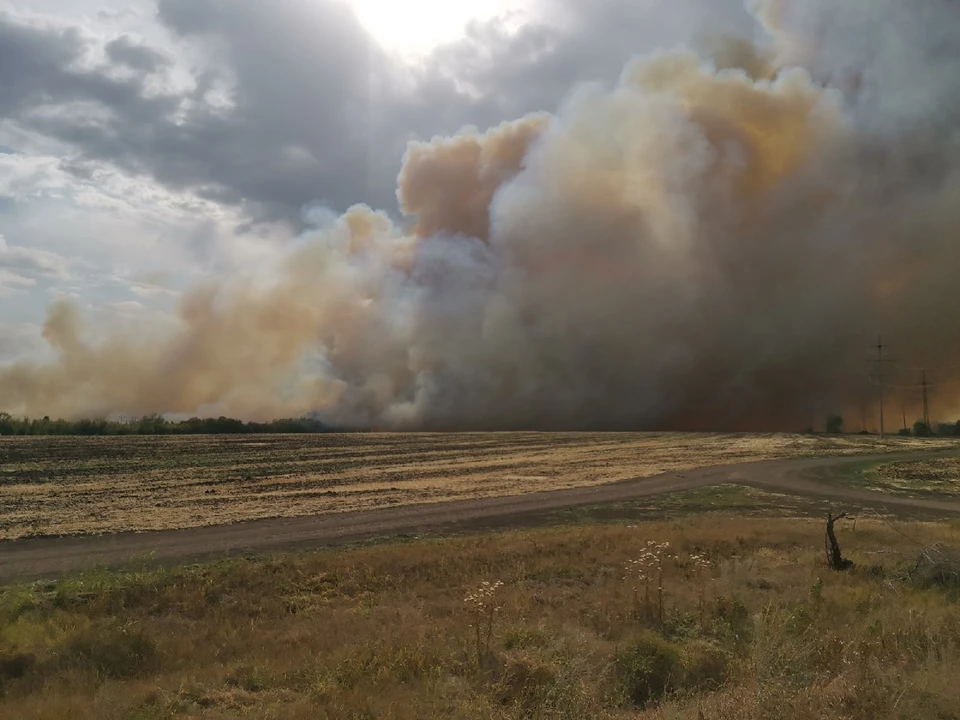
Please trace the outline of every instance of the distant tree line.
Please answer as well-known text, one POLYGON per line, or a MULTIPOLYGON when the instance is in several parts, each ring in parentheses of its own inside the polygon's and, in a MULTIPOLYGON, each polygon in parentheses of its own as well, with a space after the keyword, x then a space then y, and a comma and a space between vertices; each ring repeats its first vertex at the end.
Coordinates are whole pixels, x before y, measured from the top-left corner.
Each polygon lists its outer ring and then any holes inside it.
POLYGON ((217 418, 193 418, 177 421, 168 420, 159 415, 150 415, 122 422, 103 419, 84 419, 74 420, 15 417, 7 413, 0 413, 0 435, 54 435, 77 436, 136 435, 202 435, 258 433, 279 433, 299 434, 337 432, 344 431, 311 417, 279 419, 268 422, 247 422, 222 416, 217 418))
POLYGON ((930 425, 921 420, 917 420, 911 429, 902 429, 898 432, 902 435, 911 435, 919 437, 955 437, 960 436, 960 420, 955 423, 945 422, 937 422, 930 425))
MULTIPOLYGON (((917 420, 911 428, 903 428, 898 431, 899 436, 932 437, 960 437, 960 419, 956 423, 946 422, 936 422, 928 424, 921 420, 917 420)), ((841 415, 832 414, 827 416, 825 425, 827 434, 839 434, 844 432, 844 421, 841 415)))

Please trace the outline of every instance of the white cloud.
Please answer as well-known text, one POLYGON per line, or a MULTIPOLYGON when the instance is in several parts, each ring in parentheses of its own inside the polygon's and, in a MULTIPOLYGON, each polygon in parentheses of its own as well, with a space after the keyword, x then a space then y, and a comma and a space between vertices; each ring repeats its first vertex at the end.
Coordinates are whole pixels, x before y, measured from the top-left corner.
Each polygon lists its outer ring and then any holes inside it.
POLYGON ((36 285, 36 280, 2 268, 0 268, 0 297, 22 291, 25 288, 36 285))
POLYGON ((129 291, 141 298, 155 300, 155 299, 172 298, 177 297, 177 292, 161 285, 132 280, 127 282, 129 291))
POLYGON ((61 197, 69 185, 69 177, 60 167, 60 160, 56 157, 41 155, 29 155, 21 152, 0 154, 0 196, 16 202, 22 202, 46 196, 61 197))
POLYGON ((128 174, 107 163, 65 155, 66 148, 34 145, 30 136, 24 135, 15 138, 26 151, 0 157, 0 198, 6 197, 14 211, 0 214, 0 267, 22 276, 55 284, 53 291, 74 293, 100 303, 136 297, 168 303, 178 295, 176 289, 199 277, 256 269, 274 257, 290 237, 289 229, 279 224, 262 224, 249 231, 241 229, 248 220, 243 208, 216 203, 189 191, 169 190, 148 177, 128 174), (164 282, 155 281, 162 274, 164 282))
POLYGON ((57 287, 53 288, 49 288, 48 293, 53 301, 61 300, 82 301, 82 296, 80 293, 81 288, 64 288, 57 287))
POLYGON ((23 272, 32 275, 65 280, 70 279, 69 266, 70 262, 58 254, 37 248, 11 245, 1 233, 0 235, 0 270, 23 272))

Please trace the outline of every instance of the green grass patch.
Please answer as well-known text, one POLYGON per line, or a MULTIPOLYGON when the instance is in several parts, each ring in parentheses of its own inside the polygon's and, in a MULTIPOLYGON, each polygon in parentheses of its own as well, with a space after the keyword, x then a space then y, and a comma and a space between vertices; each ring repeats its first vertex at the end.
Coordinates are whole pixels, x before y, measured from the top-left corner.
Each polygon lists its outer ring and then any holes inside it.
POLYGON ((928 496, 954 499, 960 496, 960 458, 938 458, 930 460, 917 460, 890 462, 855 463, 838 469, 835 481, 844 484, 906 497, 921 497, 928 496))

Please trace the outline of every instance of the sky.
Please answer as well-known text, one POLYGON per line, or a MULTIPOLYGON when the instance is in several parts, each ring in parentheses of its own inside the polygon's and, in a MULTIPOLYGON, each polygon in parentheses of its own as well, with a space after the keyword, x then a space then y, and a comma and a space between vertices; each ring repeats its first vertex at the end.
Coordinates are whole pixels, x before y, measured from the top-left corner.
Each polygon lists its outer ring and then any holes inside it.
POLYGON ((258 420, 312 413, 343 426, 397 430, 612 429, 800 430, 841 411, 855 430, 879 414, 876 337, 896 348, 897 364, 887 366, 885 398, 917 418, 924 368, 934 384, 934 415, 951 419, 960 414, 960 285, 954 279, 960 260, 960 7, 944 0, 505 0, 487 2, 332 0, 0 0, 0 410, 33 416, 227 415, 258 420))
POLYGON ((473 126, 483 129, 531 111, 554 111, 576 82, 600 80, 611 84, 631 55, 696 39, 706 30, 749 30, 751 23, 737 1, 567 0, 411 1, 331 0, 1 0, 0 5, 0 362, 49 355, 40 330, 49 303, 71 297, 93 324, 172 322, 179 291, 204 279, 258 267, 296 237, 316 213, 339 213, 359 202, 397 214, 396 179, 407 143, 473 126))

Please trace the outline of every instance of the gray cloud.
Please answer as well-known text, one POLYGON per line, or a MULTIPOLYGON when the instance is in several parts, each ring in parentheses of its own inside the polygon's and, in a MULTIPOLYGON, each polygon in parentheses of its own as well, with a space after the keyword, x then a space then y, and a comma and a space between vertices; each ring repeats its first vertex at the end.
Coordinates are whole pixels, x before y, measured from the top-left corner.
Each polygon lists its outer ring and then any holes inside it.
POLYGON ((751 34, 755 21, 744 11, 742 0, 720 0, 710 3, 687 0, 666 4, 601 0, 585 3, 574 0, 546 0, 543 15, 558 19, 555 24, 533 23, 511 32, 503 19, 472 25, 466 38, 438 50, 431 59, 427 76, 433 84, 440 84, 439 77, 455 77, 458 83, 469 86, 477 100, 469 105, 468 112, 475 117, 470 122, 479 126, 490 125, 531 111, 554 110, 575 84, 600 80, 611 84, 632 56, 683 43, 697 43, 705 32, 751 34))
POLYGON ((685 0, 660 11, 623 0, 602 0, 586 10, 573 0, 550 0, 549 15, 564 18, 563 27, 534 23, 510 33, 502 20, 473 24, 467 38, 437 50, 420 68, 404 67, 375 44, 346 5, 328 0, 233 0, 158 0, 157 16, 178 42, 188 44, 206 60, 194 69, 194 89, 157 91, 148 81, 169 69, 168 53, 123 36, 110 40, 103 49, 110 65, 90 67, 80 62, 94 41, 75 29, 49 28, 0 13, 0 115, 72 147, 77 154, 64 165, 89 174, 91 163, 110 163, 129 173, 146 175, 173 189, 194 191, 207 200, 244 207, 254 220, 286 220, 298 225, 304 205, 316 201, 341 211, 358 201, 395 210, 395 180, 407 139, 450 133, 467 124, 485 127, 529 111, 554 108, 573 83, 613 75, 631 54, 682 40, 706 25, 744 23, 737 0, 714 3, 685 0), (117 65, 136 72, 119 75, 110 71, 117 65))
POLYGON ((147 73, 152 73, 171 65, 171 60, 165 55, 152 48, 136 42, 130 36, 125 35, 108 42, 105 48, 108 58, 114 63, 147 73))
POLYGON ((77 31, 70 29, 60 31, 16 23, 7 13, 0 13, 0 108, 1 115, 14 118, 26 109, 54 98, 59 102, 69 99, 70 93, 64 69, 78 59, 84 46, 77 31))

